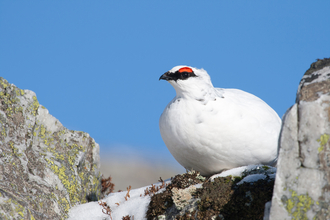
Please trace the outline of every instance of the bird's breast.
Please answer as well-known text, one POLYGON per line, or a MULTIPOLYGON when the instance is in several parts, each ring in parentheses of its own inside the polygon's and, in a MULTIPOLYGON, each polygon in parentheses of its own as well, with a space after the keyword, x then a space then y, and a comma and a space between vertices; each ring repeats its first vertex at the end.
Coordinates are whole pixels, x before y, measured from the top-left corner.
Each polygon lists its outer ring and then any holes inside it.
POLYGON ((160 131, 162 136, 165 141, 169 142, 182 143, 182 145, 189 145, 191 146, 195 143, 200 142, 201 137, 207 137, 208 135, 213 133, 212 130, 214 127, 206 125, 211 121, 218 120, 217 113, 219 112, 209 101, 207 105, 204 105, 205 100, 190 100, 188 101, 184 99, 173 99, 168 105, 165 109, 161 116, 160 121, 160 131))

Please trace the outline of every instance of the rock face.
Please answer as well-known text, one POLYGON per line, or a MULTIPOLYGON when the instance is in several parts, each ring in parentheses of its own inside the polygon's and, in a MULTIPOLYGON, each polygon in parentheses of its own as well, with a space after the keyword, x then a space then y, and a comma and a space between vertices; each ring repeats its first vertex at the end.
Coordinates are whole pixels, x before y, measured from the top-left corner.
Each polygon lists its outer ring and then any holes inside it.
POLYGON ((100 196, 100 173, 99 146, 87 133, 68 130, 55 118, 49 114, 47 109, 39 104, 34 92, 27 90, 22 90, 9 83, 4 79, 0 77, 0 219, 63 219, 67 217, 69 208, 77 204, 84 203, 91 200, 98 200, 100 196))
POLYGON ((297 94, 296 104, 291 107, 284 116, 280 140, 280 148, 274 192, 270 213, 270 219, 330 219, 330 143, 329 139, 330 135, 330 59, 323 59, 313 63, 301 80, 297 94))

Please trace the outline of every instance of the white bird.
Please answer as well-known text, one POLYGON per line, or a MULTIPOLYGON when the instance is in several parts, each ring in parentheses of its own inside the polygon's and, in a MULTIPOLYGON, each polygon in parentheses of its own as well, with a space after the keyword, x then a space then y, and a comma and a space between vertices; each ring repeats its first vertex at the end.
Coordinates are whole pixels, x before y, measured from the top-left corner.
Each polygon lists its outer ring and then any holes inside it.
POLYGON ((161 136, 167 147, 176 160, 184 167, 188 170, 195 170, 206 176, 221 172, 225 170, 246 165, 257 164, 273 165, 276 164, 278 151, 278 139, 281 127, 281 120, 277 114, 272 108, 259 98, 249 93, 236 89, 230 89, 214 88, 209 75, 204 69, 199 69, 187 66, 177 66, 172 69, 161 76, 160 79, 166 80, 173 86, 176 91, 176 96, 167 106, 160 117, 159 124, 161 136))

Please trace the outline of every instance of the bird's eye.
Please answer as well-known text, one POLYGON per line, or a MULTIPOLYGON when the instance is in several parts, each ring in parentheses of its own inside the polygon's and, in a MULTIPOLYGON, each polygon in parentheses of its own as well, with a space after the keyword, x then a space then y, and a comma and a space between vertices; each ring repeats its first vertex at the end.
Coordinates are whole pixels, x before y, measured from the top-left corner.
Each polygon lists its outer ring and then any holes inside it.
POLYGON ((182 75, 182 77, 183 79, 188 78, 189 74, 187 72, 183 72, 182 75))

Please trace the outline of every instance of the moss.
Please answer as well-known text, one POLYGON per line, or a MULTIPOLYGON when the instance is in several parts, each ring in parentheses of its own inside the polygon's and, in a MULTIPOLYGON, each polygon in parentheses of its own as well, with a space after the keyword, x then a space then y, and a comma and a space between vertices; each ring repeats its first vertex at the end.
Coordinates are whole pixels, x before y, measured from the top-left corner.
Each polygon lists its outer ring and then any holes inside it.
MULTIPOLYGON (((192 194, 193 198, 189 203, 189 205, 182 209, 183 213, 177 210, 173 202, 173 192, 171 192, 172 187, 185 188, 197 184, 193 181, 200 179, 195 173, 193 177, 189 174, 179 175, 174 178, 169 186, 167 186, 165 191, 152 196, 147 213, 147 219, 154 219, 161 216, 166 218, 181 219, 243 219, 263 219, 264 211, 264 204, 271 199, 274 185, 274 180, 268 177, 252 183, 245 183, 238 185, 236 184, 243 178, 239 177, 221 177, 215 178, 213 182, 207 181, 198 182, 203 183, 202 188, 198 188, 195 193, 192 194), (187 210, 187 207, 194 207, 195 203, 198 207, 187 210)), ((260 168, 257 170, 251 170, 252 173, 262 172, 260 168)), ((248 171, 245 175, 249 175, 248 171)))
POLYGON ((165 214, 168 209, 172 207, 174 203, 172 197, 172 190, 174 187, 180 189, 184 189, 192 185, 203 183, 203 179, 198 172, 193 171, 193 172, 186 173, 181 175, 178 175, 173 178, 171 182, 166 188, 164 192, 156 194, 151 197, 151 201, 150 201, 147 213, 147 219, 153 219, 165 214))
POLYGON ((261 167, 266 171, 270 169, 270 167, 265 165, 261 167))
POLYGON ((215 178, 213 182, 207 182, 203 184, 203 188, 197 190, 197 194, 201 201, 198 204, 198 209, 199 211, 197 215, 197 219, 211 219, 214 215, 218 216, 221 210, 225 204, 227 204, 231 197, 234 192, 233 187, 234 182, 231 179, 231 177, 219 177, 215 178))
POLYGON ((317 61, 311 64, 309 69, 306 71, 304 75, 309 75, 316 71, 321 69, 327 66, 330 66, 330 58, 325 58, 323 59, 317 59, 317 61))
POLYGON ((228 220, 233 219, 237 220, 242 219, 253 219, 258 220, 258 219, 262 220, 264 215, 264 207, 265 203, 271 200, 273 192, 274 180, 267 177, 266 179, 261 179, 255 182, 251 183, 245 183, 238 185, 234 184, 234 192, 231 197, 227 204, 223 206, 220 212, 224 219, 228 220))

